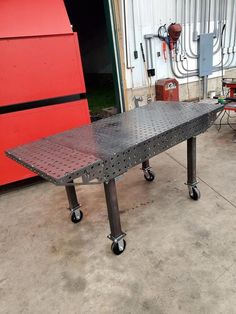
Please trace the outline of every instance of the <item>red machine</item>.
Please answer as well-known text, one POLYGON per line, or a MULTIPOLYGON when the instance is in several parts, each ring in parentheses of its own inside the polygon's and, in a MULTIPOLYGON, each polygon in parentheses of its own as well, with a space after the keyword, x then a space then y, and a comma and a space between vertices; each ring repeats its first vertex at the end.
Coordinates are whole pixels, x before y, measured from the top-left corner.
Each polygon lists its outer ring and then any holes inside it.
POLYGON ((9 183, 34 176, 34 174, 5 156, 4 151, 12 147, 25 143, 75 127, 85 124, 90 122, 88 106, 85 96, 85 87, 77 35, 72 31, 63 0, 34 1, 30 0, 9 0, 0 2, 0 49, 1 53, 0 64, 0 154, 0 186, 9 183))
POLYGON ((176 23, 171 23, 173 24, 170 24, 168 28, 169 42, 169 46, 170 50, 173 50, 177 42, 178 41, 182 31, 182 27, 181 25, 176 23))
POLYGON ((165 79, 157 80, 155 85, 156 95, 156 100, 176 101, 179 101, 179 84, 177 80, 173 78, 169 78, 165 79))
POLYGON ((229 88, 229 95, 228 97, 232 98, 236 98, 236 79, 232 78, 224 78, 223 81, 223 85, 228 88, 229 88))
POLYGON ((170 50, 171 51, 176 47, 177 41, 178 41, 182 31, 182 26, 179 24, 175 23, 171 23, 168 27, 167 29, 166 24, 160 26, 158 30, 158 38, 161 40, 166 42, 167 43, 170 50))

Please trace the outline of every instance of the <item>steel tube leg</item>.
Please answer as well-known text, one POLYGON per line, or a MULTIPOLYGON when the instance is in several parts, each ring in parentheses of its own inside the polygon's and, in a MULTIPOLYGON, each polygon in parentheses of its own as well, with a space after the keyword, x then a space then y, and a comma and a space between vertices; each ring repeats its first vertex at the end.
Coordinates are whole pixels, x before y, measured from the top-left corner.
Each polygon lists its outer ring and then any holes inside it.
POLYGON ((196 170, 196 137, 193 137, 187 140, 187 184, 189 188, 189 194, 192 199, 197 200, 200 198, 200 192, 197 187, 198 181, 197 183, 196 170))
POLYGON ((151 167, 150 166, 149 160, 144 160, 146 161, 142 162, 142 170, 144 170, 151 167))
POLYGON ((126 244, 124 239, 125 235, 125 234, 121 229, 120 216, 118 204, 117 196, 115 179, 111 179, 109 182, 105 182, 104 185, 107 207, 109 221, 111 233, 108 237, 108 238, 112 240, 112 251, 117 255, 121 254, 124 250, 126 244))
POLYGON ((190 185, 195 184, 196 182, 196 137, 193 137, 187 140, 187 184, 190 185))
POLYGON ((69 208, 71 212, 71 219, 73 223, 77 223, 82 220, 83 214, 81 210, 79 209, 81 206, 78 201, 75 189, 75 185, 74 187, 73 182, 72 180, 69 184, 71 185, 66 185, 65 187, 68 199, 69 204, 69 208))

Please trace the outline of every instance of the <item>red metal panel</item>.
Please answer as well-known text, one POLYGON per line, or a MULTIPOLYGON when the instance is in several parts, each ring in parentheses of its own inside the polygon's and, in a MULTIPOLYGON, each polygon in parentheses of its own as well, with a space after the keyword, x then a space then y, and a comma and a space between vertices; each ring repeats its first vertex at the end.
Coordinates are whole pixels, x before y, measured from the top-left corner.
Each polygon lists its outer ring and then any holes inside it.
POLYGON ((24 38, 5 40, 0 41, 0 49, 1 53, 0 62, 0 106, 37 100, 72 94, 85 93, 85 87, 79 47, 76 33, 70 35, 52 36, 44 37, 24 38))
POLYGON ((236 112, 236 102, 230 102, 230 103, 225 105, 224 110, 230 110, 236 112))
POLYGON ((69 129, 90 123, 90 122, 87 100, 82 100, 69 103, 21 111, 0 115, 0 185, 2 185, 34 176, 36 175, 23 167, 24 166, 19 165, 5 156, 4 151, 15 146, 25 143, 50 135, 69 129))
POLYGON ((229 97, 234 98, 236 95, 236 83, 226 83, 223 85, 227 87, 228 88, 229 88, 230 95, 229 96, 229 97))
POLYGON ((72 32, 69 20, 66 11, 63 0, 0 0, 0 38, 9 37, 34 36, 43 35, 68 33, 72 32))

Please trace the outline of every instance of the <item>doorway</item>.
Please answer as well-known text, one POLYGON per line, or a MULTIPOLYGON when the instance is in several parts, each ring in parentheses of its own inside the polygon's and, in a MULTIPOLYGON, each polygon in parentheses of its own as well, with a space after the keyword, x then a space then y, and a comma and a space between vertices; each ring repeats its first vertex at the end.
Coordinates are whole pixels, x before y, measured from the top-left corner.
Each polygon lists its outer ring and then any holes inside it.
POLYGON ((104 4, 102 0, 86 0, 64 0, 68 15, 74 32, 77 32, 79 41, 85 81, 90 112, 92 120, 106 115, 104 109, 115 107, 114 112, 119 111, 119 104, 117 104, 113 72, 112 47, 109 41, 104 4))

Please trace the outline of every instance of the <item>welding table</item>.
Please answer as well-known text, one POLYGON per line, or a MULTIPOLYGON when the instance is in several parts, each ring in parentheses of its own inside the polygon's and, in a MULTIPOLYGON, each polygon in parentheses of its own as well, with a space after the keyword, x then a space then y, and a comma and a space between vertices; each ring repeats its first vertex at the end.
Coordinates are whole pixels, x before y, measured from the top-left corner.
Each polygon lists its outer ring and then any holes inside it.
POLYGON ((141 163, 145 179, 150 182, 155 178, 149 164, 149 159, 154 156, 187 139, 187 183, 190 197, 196 201, 200 196, 200 192, 197 187, 196 170, 196 136, 209 128, 216 118, 217 113, 225 107, 221 104, 213 104, 174 102, 164 102, 158 101, 134 110, 97 121, 89 125, 67 131, 27 144, 9 150, 5 153, 10 157, 47 180, 57 185, 64 185, 67 193, 71 215, 71 220, 75 223, 79 222, 83 216, 76 194, 74 183, 74 179, 81 177, 84 184, 93 183, 94 181, 104 183, 106 200, 111 233, 108 237, 112 240, 112 251, 119 256, 125 249, 126 243, 124 239, 125 235, 121 228, 116 189, 116 178, 135 166, 141 163))

